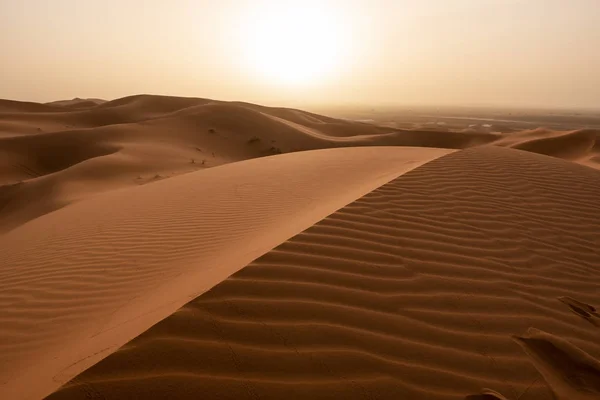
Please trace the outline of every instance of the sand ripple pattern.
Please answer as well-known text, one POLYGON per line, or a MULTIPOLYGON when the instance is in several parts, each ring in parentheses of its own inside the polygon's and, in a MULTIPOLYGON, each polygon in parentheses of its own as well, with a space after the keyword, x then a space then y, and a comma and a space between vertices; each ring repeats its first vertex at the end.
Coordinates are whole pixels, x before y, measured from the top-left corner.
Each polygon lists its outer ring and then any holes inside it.
POLYGON ((495 147, 481 147, 450 154, 411 171, 354 202, 272 250, 193 301, 63 387, 48 399, 309 399, 437 399, 502 398, 528 400, 553 398, 538 371, 511 337, 533 326, 571 343, 597 359, 600 355, 599 329, 564 305, 600 305, 600 172, 588 168, 536 154, 495 147), (494 388, 480 396, 482 388, 494 388))

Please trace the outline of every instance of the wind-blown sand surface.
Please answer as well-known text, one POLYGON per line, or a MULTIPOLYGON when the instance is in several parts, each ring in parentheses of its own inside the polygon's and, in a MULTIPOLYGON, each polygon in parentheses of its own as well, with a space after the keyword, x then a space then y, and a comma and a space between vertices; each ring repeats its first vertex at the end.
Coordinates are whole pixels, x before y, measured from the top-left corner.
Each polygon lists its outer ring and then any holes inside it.
POLYGON ((343 206, 407 171, 450 151, 441 149, 399 148, 388 147, 335 149, 296 153, 236 163, 143 186, 114 191, 93 197, 35 219, 2 236, 0 251, 0 324, 0 381, 4 384, 0 389, 11 398, 20 394, 27 398, 47 392, 93 363, 193 298, 227 277, 259 256, 343 206))
POLYGON ((598 168, 598 131, 590 130, 559 132, 540 129, 507 135, 401 130, 336 119, 296 110, 208 100, 141 95, 105 102, 95 99, 77 99, 46 104, 0 101, 0 399, 136 399, 140 398, 299 399, 552 399, 586 400, 600 397, 600 298, 600 172, 598 168))
POLYGON ((600 131, 593 129, 582 129, 568 132, 552 131, 545 129, 537 129, 529 131, 525 131, 509 135, 495 142, 496 145, 505 146, 560 158, 580 163, 595 168, 600 169, 600 131))
MULTIPOLYGON (((458 399, 488 386, 511 399, 551 399, 551 395, 534 365, 511 337, 534 327, 549 333, 534 350, 541 354, 540 364, 558 376, 572 374, 578 360, 568 354, 551 365, 559 353, 553 344, 565 340, 596 357, 600 356, 598 313, 586 320, 559 299, 571 298, 590 304, 600 304, 599 278, 600 172, 566 162, 519 151, 496 148, 478 148, 444 156, 407 173, 359 199, 272 250, 132 341, 48 398, 53 399, 79 399, 100 394, 108 399, 158 398, 281 399, 363 399, 458 399)), ((591 392, 561 399, 596 398, 600 395, 600 370, 588 368, 586 377, 551 381, 554 387, 567 386, 573 394, 583 387, 591 392)))
MULTIPOLYGON (((250 104, 221 102, 204 99, 180 98, 141 95, 120 99, 83 109, 70 109, 61 106, 0 100, 0 234, 47 213, 102 192, 149 183, 178 175, 238 161, 282 153, 336 147, 391 145, 423 146, 419 141, 374 125, 338 120, 297 110, 262 107, 250 104)), ((428 147, 453 147, 431 143, 428 147)), ((472 139, 465 135, 462 144, 472 139)))

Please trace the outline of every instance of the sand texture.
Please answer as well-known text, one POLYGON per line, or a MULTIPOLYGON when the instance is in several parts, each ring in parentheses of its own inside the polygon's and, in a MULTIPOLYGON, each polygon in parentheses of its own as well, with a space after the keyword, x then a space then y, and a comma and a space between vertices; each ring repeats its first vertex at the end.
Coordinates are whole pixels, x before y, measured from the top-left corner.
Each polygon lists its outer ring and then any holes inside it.
POLYGON ((323 116, 304 111, 206 99, 140 95, 109 101, 79 98, 42 104, 0 100, 0 400, 79 399, 351 399, 590 400, 600 396, 600 132, 592 129, 562 130, 537 129, 507 133, 406 130, 323 116))
POLYGON ((218 399, 449 399, 552 399, 552 390, 559 399, 591 399, 600 397, 600 346, 597 314, 591 305, 599 303, 600 172, 571 163, 521 151, 497 148, 478 148, 443 156, 407 173, 350 204, 275 248, 159 323, 49 397, 53 400, 94 398, 121 399, 197 398, 218 399))
POLYGON ((81 200, 108 191, 151 183, 176 176, 238 161, 291 152, 339 147, 366 146, 422 146, 442 148, 458 148, 468 142, 415 140, 416 133, 406 134, 364 123, 339 120, 297 110, 264 107, 245 103, 215 101, 204 99, 141 95, 120 99, 81 109, 64 106, 0 100, 0 234, 11 230, 35 218, 81 200))
POLYGON ((193 298, 290 237, 368 192, 431 159, 447 154, 449 150, 387 147, 333 149, 294 153, 235 163, 146 185, 112 191, 76 203, 29 222, 1 236, 0 259, 0 324, 0 379, 4 385, 0 389, 15 395, 59 385, 193 298), (35 386, 27 386, 33 378, 39 383, 35 386))

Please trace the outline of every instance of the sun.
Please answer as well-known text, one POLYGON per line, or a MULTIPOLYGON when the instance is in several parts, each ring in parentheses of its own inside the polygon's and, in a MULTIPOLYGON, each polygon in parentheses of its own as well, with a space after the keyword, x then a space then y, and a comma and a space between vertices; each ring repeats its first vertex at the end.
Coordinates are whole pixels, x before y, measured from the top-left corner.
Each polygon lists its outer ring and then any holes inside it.
POLYGON ((253 8, 250 12, 245 13, 240 33, 246 64, 267 83, 294 86, 305 86, 325 81, 339 70, 347 54, 350 40, 342 13, 335 10, 324 1, 291 1, 281 0, 277 2, 267 2, 253 8))

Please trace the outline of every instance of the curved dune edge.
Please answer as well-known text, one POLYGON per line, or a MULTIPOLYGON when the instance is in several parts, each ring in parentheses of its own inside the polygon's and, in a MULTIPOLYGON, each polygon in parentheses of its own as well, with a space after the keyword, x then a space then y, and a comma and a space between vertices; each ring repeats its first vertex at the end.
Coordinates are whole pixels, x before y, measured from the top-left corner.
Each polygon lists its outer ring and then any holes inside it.
POLYGON ((600 254, 596 248, 600 240, 600 173, 592 169, 540 155, 495 147, 483 147, 454 153, 425 164, 372 191, 285 242, 192 301, 48 397, 48 400, 75 400, 86 396, 102 398, 187 399, 339 399, 503 399, 544 400, 552 398, 552 390, 563 400, 596 398, 600 390, 600 351, 597 308, 599 304, 600 254), (548 335, 533 331, 519 338, 531 325, 553 334, 548 335))
POLYGON ((288 154, 236 163, 139 187, 115 191, 85 200, 28 222, 0 238, 0 397, 14 399, 37 399, 47 394, 178 308, 280 243, 361 196, 414 168, 453 151, 440 149, 383 147, 331 149, 288 154))
POLYGON ((446 148, 458 148, 489 142, 497 137, 460 134, 410 132, 356 122, 340 120, 293 109, 273 108, 244 103, 158 96, 132 96, 88 108, 79 108, 38 105, 42 110, 31 110, 32 105, 22 104, 21 113, 16 102, 13 112, 3 111, 0 103, 0 235, 43 215, 68 205, 109 191, 142 185, 158 180, 234 162, 277 154, 328 148, 366 146, 404 146, 446 148), (47 111, 56 108, 57 112, 47 111))
POLYGON ((409 146, 459 149, 488 144, 516 148, 570 160, 596 169, 600 168, 600 130, 584 129, 566 132, 537 129, 507 134, 404 130, 333 118, 293 109, 266 107, 250 103, 216 101, 208 99, 144 95, 138 95, 107 102, 96 99, 76 99, 48 104, 26 103, 0 100, 0 235, 42 215, 100 193, 149 183, 158 180, 234 162, 276 154, 336 147, 363 146, 409 146))
POLYGON ((509 147, 572 161, 596 169, 600 169, 600 165, 597 158, 600 151, 600 130, 596 129, 582 129, 570 131, 553 131, 541 128, 532 130, 524 131, 505 136, 497 141, 493 142, 494 145, 509 147))

